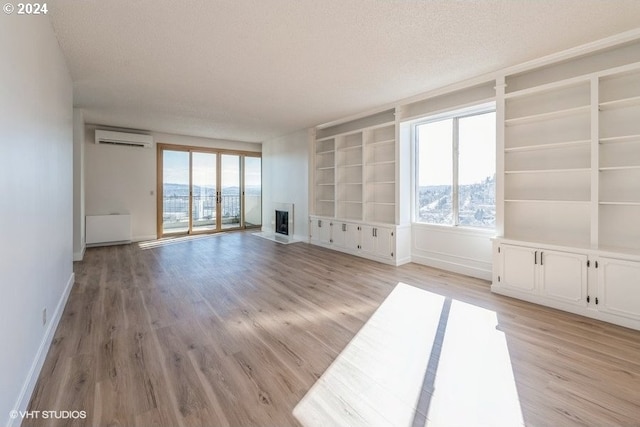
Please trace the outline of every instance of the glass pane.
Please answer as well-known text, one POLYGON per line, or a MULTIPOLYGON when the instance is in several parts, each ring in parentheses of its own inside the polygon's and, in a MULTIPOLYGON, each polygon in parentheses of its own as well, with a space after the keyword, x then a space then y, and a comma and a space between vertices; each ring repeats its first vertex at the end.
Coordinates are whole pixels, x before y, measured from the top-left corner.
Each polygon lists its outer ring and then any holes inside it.
POLYGON ((162 227, 163 233, 186 233, 189 229, 189 152, 164 150, 163 153, 163 220, 162 227))
POLYGON ((261 225, 262 221, 261 196, 261 158, 257 157, 245 157, 245 225, 248 227, 261 225))
POLYGON ((452 139, 453 119, 438 121, 416 126, 417 137, 418 167, 417 210, 416 216, 418 222, 437 224, 453 224, 452 189, 453 180, 452 139))
POLYGON ((496 140, 496 121, 495 112, 459 118, 459 164, 458 173, 459 191, 458 195, 459 203, 459 217, 458 221, 459 225, 491 228, 495 227, 496 208, 495 203, 496 140))
POLYGON ((221 186, 222 190, 221 217, 221 225, 223 229, 238 227, 240 226, 240 214, 241 210, 240 201, 240 156, 223 154, 221 160, 221 186))
POLYGON ((217 155, 214 153, 208 153, 192 152, 192 231, 216 230, 216 196, 217 192, 216 177, 216 159, 217 155))

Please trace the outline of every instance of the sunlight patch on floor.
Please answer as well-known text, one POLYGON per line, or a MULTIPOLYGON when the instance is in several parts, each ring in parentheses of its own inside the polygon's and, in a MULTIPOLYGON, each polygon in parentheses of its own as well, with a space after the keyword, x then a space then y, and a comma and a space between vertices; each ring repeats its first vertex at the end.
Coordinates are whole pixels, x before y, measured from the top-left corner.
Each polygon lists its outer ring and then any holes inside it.
POLYGON ((522 425, 522 418, 504 335, 496 330, 497 319, 494 312, 450 299, 400 282, 393 291, 295 408, 292 414, 305 426, 383 426, 522 425))
POLYGON ((224 234, 225 233, 218 233, 212 234, 191 235, 175 237, 166 237, 161 239, 139 242, 138 245, 140 249, 145 250, 180 243, 207 238, 224 234))

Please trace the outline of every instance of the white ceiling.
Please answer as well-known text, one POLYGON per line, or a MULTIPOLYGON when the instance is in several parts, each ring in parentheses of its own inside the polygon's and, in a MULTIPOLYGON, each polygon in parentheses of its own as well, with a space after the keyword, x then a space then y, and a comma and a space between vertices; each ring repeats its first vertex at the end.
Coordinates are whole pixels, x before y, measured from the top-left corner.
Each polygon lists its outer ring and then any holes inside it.
POLYGON ((636 0, 430 0, 172 0, 59 0, 48 4, 53 25, 68 62, 74 83, 74 104, 84 109, 86 122, 90 123, 207 137, 256 142, 375 108, 397 100, 635 28, 640 25, 640 1, 636 0))

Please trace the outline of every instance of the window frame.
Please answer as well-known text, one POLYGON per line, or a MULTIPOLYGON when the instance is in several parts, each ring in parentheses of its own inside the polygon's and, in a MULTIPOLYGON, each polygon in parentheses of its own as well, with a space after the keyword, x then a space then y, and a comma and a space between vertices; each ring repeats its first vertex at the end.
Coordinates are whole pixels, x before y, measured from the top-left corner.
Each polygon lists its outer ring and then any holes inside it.
MULTIPOLYGON (((412 222, 423 226, 442 227, 450 229, 462 229, 486 233, 494 233, 497 227, 497 220, 493 227, 483 227, 471 225, 460 225, 459 218, 459 119, 492 113, 496 113, 496 102, 492 102, 455 109, 422 117, 411 121, 410 126, 413 161, 412 163, 413 169, 412 177, 413 185, 412 198, 413 202, 412 211, 412 222), (427 124, 442 121, 452 119, 452 196, 452 214, 453 222, 449 224, 440 224, 420 221, 418 213, 419 207, 419 182, 420 160, 419 151, 420 147, 418 127, 427 124)), ((496 146, 497 144, 497 131, 496 133, 496 146)), ((497 196, 496 198, 496 211, 497 209, 497 196)), ((496 165, 496 176, 497 174, 497 163, 496 165)))

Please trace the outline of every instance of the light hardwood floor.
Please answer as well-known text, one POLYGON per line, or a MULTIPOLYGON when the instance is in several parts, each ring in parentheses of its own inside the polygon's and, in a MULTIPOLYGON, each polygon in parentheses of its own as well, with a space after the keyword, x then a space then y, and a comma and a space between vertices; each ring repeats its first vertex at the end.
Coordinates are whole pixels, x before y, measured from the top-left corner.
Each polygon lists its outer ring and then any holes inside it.
POLYGON ((461 302, 496 312, 499 330, 504 332, 525 424, 530 426, 617 425, 640 425, 640 332, 491 294, 487 282, 413 264, 393 267, 301 243, 282 245, 241 232, 213 235, 142 250, 137 244, 88 249, 83 262, 75 264, 76 280, 29 406, 29 410, 85 410, 86 420, 23 420, 22 425, 223 426, 278 426, 299 425, 292 413, 293 409, 400 281, 461 302))

